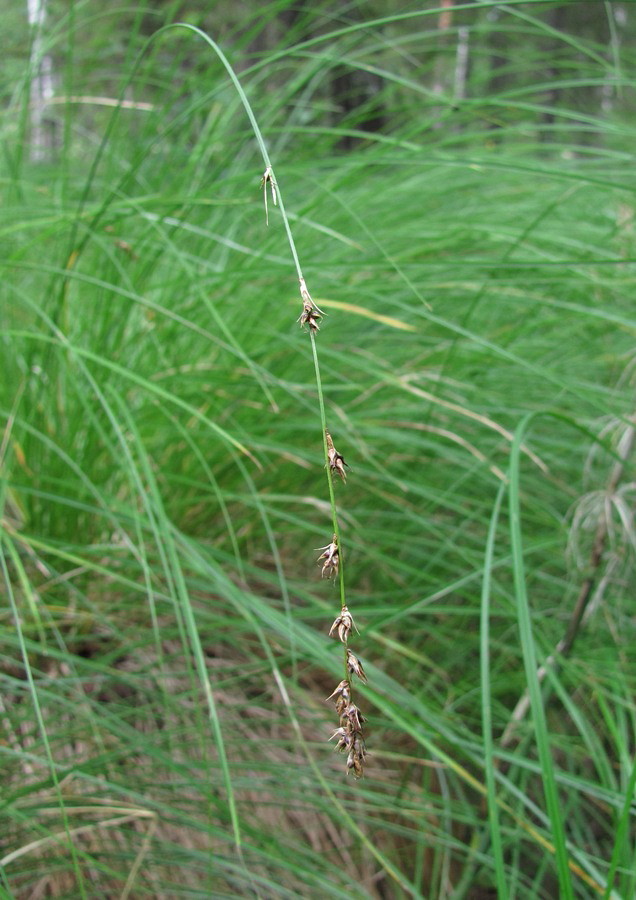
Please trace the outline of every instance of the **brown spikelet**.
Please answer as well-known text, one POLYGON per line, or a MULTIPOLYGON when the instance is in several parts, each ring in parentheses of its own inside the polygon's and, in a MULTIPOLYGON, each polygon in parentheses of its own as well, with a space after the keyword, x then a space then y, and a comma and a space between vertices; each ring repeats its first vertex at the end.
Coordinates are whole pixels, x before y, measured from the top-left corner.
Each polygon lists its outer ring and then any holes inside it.
POLYGON ((337 537, 334 533, 331 543, 325 546, 317 549, 324 551, 316 560, 319 561, 324 559, 325 561, 322 567, 322 577, 326 577, 337 576, 339 569, 339 550, 337 541, 337 537))
POLYGON ((347 669, 350 674, 355 674, 363 683, 367 683, 367 678, 360 661, 354 653, 348 648, 346 652, 347 662, 347 669))
POLYGON ((346 482, 345 465, 348 469, 348 465, 341 454, 335 449, 332 438, 329 432, 325 432, 328 452, 328 457, 329 467, 332 472, 339 475, 343 482, 346 482))
POLYGON ((342 643, 346 644, 353 628, 355 627, 352 617, 346 605, 344 606, 334 622, 329 632, 329 636, 333 636, 337 635, 339 639, 342 643))
POLYGON ((306 286, 305 278, 300 277, 300 292, 303 305, 303 310, 298 320, 302 328, 305 324, 311 332, 316 333, 319 329, 319 321, 325 315, 318 307, 313 300, 306 286))

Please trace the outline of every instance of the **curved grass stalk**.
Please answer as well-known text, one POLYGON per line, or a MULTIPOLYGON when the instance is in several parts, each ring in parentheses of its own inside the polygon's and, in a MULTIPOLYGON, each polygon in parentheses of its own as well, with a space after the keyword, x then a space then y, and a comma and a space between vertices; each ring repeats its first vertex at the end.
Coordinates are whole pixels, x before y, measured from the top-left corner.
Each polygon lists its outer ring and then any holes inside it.
POLYGON ((333 539, 324 549, 320 560, 324 558, 323 575, 339 574, 341 610, 329 634, 337 634, 343 645, 344 678, 331 696, 334 700, 340 721, 340 726, 332 737, 338 737, 337 749, 348 752, 347 767, 357 777, 362 776, 365 751, 361 725, 364 720, 352 698, 352 677, 354 673, 363 681, 367 681, 361 663, 348 647, 348 639, 353 627, 353 621, 347 607, 344 577, 343 555, 333 480, 333 472, 338 470, 344 479, 344 459, 334 451, 341 464, 337 467, 330 455, 325 403, 316 340, 320 320, 324 314, 314 302, 307 288, 280 187, 260 127, 244 89, 231 64, 217 43, 198 27, 184 22, 165 27, 164 31, 174 27, 184 28, 197 34, 211 47, 226 70, 236 90, 245 110, 261 153, 265 168, 261 181, 264 193, 266 224, 270 224, 266 193, 269 187, 273 203, 279 207, 292 257, 298 277, 303 310, 299 319, 301 326, 307 325, 310 335, 321 423, 323 451, 328 484, 332 524, 333 539))

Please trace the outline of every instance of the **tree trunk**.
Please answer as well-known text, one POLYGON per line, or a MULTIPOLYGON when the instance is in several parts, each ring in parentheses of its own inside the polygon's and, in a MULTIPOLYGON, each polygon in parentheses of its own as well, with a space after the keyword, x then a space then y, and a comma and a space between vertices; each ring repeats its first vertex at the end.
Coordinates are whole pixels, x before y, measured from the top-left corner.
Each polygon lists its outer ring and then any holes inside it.
POLYGON ((30 159, 34 162, 51 161, 54 146, 55 132, 55 123, 47 114, 47 106, 54 95, 53 76, 53 64, 51 55, 44 52, 43 30, 46 17, 46 0, 27 0, 28 8, 28 20, 33 34, 30 55, 31 82, 30 87, 30 159))

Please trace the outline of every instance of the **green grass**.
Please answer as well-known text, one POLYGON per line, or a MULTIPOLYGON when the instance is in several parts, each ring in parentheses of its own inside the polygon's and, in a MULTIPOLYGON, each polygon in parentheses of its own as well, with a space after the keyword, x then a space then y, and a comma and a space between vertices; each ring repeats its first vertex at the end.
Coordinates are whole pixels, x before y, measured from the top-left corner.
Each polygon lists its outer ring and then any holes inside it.
POLYGON ((103 11, 89 1, 49 20, 47 35, 63 78, 59 96, 120 97, 152 107, 122 108, 68 101, 54 106, 61 146, 50 162, 29 162, 28 86, 17 63, 27 44, 11 46, 0 127, 3 141, 0 447, 3 613, 0 621, 1 889, 9 897, 211 897, 630 898, 634 893, 635 732, 633 463, 627 447, 634 410, 634 199, 632 101, 634 43, 629 30, 607 44, 583 31, 552 32, 546 3, 510 3, 493 19, 487 4, 464 4, 443 41, 434 9, 361 6, 334 19, 325 3, 283 28, 284 3, 264 7, 254 20, 193 21, 221 47, 236 74, 234 84, 212 46, 189 28, 158 32, 178 11, 103 11), (333 532, 310 336, 299 330, 298 277, 280 208, 263 209, 261 150, 271 158, 306 284, 325 315, 317 341, 327 424, 351 469, 345 486, 336 484, 349 605, 361 633, 355 644, 370 680, 356 698, 367 719, 368 762, 363 780, 348 778, 327 740, 334 727, 333 705, 324 702, 342 675, 342 647, 327 636, 341 597, 314 560, 333 532), (378 76, 378 94, 340 117, 329 83, 339 65, 378 76), (594 579, 589 612, 570 651, 543 678, 536 675, 565 634, 582 584, 594 579), (472 64, 465 100, 452 95, 458 27, 469 27, 472 64), (493 86, 489 60, 495 35, 505 35, 506 83, 493 86), (599 565, 591 565, 595 535, 604 514, 610 516, 599 565), (369 129, 378 102, 389 112, 381 133, 369 129), (613 106, 603 112, 598 93, 611 76, 613 106), (511 727, 512 711, 527 691, 530 709, 511 727), (429 89, 439 57, 443 91, 429 89), (612 503, 603 497, 622 458, 612 503))

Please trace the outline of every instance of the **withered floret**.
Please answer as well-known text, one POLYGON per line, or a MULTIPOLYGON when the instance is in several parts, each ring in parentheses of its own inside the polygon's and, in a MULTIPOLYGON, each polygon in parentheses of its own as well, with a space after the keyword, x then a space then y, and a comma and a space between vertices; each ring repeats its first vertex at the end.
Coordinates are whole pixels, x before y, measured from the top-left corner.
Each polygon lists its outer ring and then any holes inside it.
POLYGON ((348 754, 347 763, 347 767, 348 771, 353 773, 355 778, 360 778, 363 774, 363 764, 366 757, 366 751, 362 737, 355 736, 348 754))
POLYGON ((351 698, 349 682, 343 679, 329 697, 325 699, 334 701, 338 715, 344 715, 346 711, 351 704, 351 698))
POLYGON ((346 728, 341 726, 334 731, 329 740, 333 740, 334 738, 338 738, 335 748, 335 750, 343 752, 344 750, 348 750, 352 743, 353 739, 353 735, 346 728))
POLYGON ((326 436, 327 447, 329 468, 333 473, 338 474, 342 481, 346 483, 345 465, 348 469, 348 465, 345 461, 342 455, 338 452, 334 446, 332 438, 329 432, 325 432, 326 436))
POLYGON ((307 288, 304 278, 300 277, 300 292, 303 305, 303 310, 298 320, 302 328, 305 324, 311 332, 316 333, 319 329, 319 321, 325 315, 317 306, 311 297, 307 288))
POLYGON ((329 632, 329 636, 335 636, 336 634, 341 642, 346 644, 348 640, 352 630, 355 626, 351 615, 346 605, 342 608, 340 613, 334 621, 329 632))
POLYGON ((350 674, 354 674, 358 676, 362 682, 367 682, 367 678, 361 663, 354 653, 348 648, 346 652, 347 662, 347 668, 350 674))
POLYGON ((342 710, 337 710, 341 716, 341 724, 345 725, 351 732, 362 733, 362 725, 366 721, 355 704, 349 702, 343 706, 342 710))
POLYGON ((323 577, 337 576, 339 569, 339 550, 336 536, 334 533, 332 542, 324 547, 316 548, 323 551, 316 561, 324 560, 321 573, 323 577))

